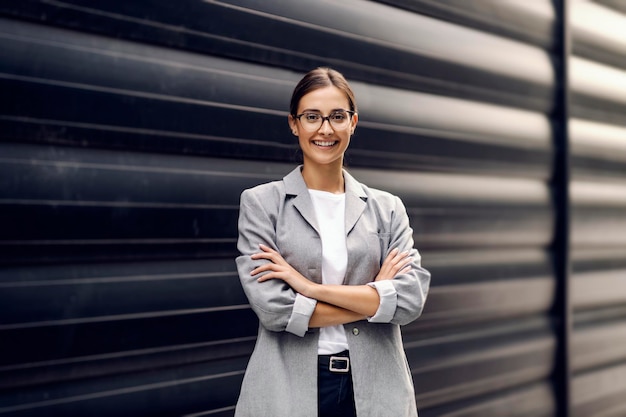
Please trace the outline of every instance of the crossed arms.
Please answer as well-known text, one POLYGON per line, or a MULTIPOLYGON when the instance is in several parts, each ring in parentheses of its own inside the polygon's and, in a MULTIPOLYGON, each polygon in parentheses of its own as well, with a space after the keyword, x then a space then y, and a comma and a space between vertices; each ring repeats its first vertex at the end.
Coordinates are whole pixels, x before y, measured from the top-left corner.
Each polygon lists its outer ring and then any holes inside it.
MULTIPOLYGON (((277 223, 288 224, 294 243, 299 241, 299 235, 291 226, 302 219, 281 218, 284 214, 282 204, 284 197, 270 184, 261 189, 247 190, 242 193, 239 226, 238 248, 241 254, 236 260, 240 280, 245 293, 262 326, 268 330, 279 332, 286 331, 302 337, 308 328, 338 325, 366 319, 372 322, 404 325, 414 320, 421 314, 426 298, 430 281, 430 273, 421 266, 421 258, 417 250, 413 248, 412 230, 403 203, 396 197, 389 197, 384 201, 386 208, 389 239, 387 248, 399 248, 389 252, 372 281, 351 279, 352 283, 362 281, 364 285, 321 285, 302 275, 307 269, 307 262, 303 262, 296 269, 284 259, 277 246, 277 223)), ((367 265, 348 273, 368 273, 367 265)), ((308 256, 302 244, 296 251, 302 252, 302 256, 308 256)))
MULTIPOLYGON (((265 259, 271 261, 256 268, 251 272, 252 277, 264 273, 256 281, 263 282, 273 279, 278 279, 284 281, 295 291, 304 296, 318 301, 309 322, 309 327, 323 327, 348 323, 364 319, 375 315, 380 303, 380 297, 376 289, 368 285, 324 285, 313 282, 303 276, 283 259, 278 252, 261 243, 259 252, 252 255, 252 259, 265 259)), ((393 249, 386 258, 375 280, 379 281, 392 279, 397 275, 407 272, 412 268, 408 265, 411 261, 408 251, 401 252, 397 249, 393 249)))

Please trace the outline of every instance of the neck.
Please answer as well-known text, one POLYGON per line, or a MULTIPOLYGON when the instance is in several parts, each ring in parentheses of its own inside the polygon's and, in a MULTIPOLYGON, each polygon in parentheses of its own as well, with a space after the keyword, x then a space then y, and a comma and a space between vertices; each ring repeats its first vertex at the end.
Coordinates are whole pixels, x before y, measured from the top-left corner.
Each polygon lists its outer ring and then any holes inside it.
POLYGON ((343 178, 342 164, 323 165, 325 166, 306 164, 305 162, 302 172, 303 177, 308 189, 324 191, 336 194, 344 193, 345 191, 344 176, 343 178))

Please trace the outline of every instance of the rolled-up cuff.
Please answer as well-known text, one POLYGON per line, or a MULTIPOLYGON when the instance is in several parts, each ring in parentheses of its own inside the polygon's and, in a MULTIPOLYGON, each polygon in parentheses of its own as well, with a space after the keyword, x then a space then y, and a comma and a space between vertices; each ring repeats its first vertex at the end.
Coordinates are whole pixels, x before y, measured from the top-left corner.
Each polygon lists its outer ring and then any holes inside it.
POLYGON ((317 302, 317 300, 306 297, 300 294, 296 294, 295 300, 292 313, 285 330, 300 337, 303 337, 308 329, 310 319, 315 309, 317 302))
POLYGON ((390 280, 383 280, 369 283, 368 285, 376 289, 379 295, 380 300, 378 309, 373 317, 368 318, 368 322, 379 323, 389 323, 393 319, 397 306, 397 293, 392 281, 390 280))

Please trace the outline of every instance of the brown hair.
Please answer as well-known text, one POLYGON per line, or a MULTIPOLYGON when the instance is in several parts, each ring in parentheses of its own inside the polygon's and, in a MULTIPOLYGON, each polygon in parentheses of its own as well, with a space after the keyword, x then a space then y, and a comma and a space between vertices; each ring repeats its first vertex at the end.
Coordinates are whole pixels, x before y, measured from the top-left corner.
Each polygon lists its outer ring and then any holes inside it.
POLYGON ((347 81, 341 73, 333 69, 326 67, 319 67, 307 73, 294 88, 290 104, 290 112, 292 116, 296 116, 300 100, 305 95, 312 91, 332 85, 343 91, 348 99, 350 108, 349 110, 357 111, 355 98, 352 90, 347 81))

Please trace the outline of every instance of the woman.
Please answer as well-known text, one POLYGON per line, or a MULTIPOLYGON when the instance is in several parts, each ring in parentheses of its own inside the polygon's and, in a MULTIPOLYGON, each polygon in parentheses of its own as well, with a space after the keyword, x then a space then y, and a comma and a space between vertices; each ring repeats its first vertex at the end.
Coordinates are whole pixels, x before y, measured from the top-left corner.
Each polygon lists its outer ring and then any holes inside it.
POLYGON ((298 137, 304 163, 282 179, 247 190, 241 194, 237 267, 244 290, 260 322, 258 338, 245 375, 236 411, 236 417, 388 416, 393 417, 417 416, 412 379, 402 344, 400 326, 413 321, 421 314, 429 287, 430 274, 420 266, 420 255, 413 247, 412 231, 405 208, 399 198, 359 183, 343 167, 344 155, 359 119, 353 92, 341 73, 328 68, 319 68, 307 73, 295 88, 290 105, 289 124, 294 135, 298 137))

